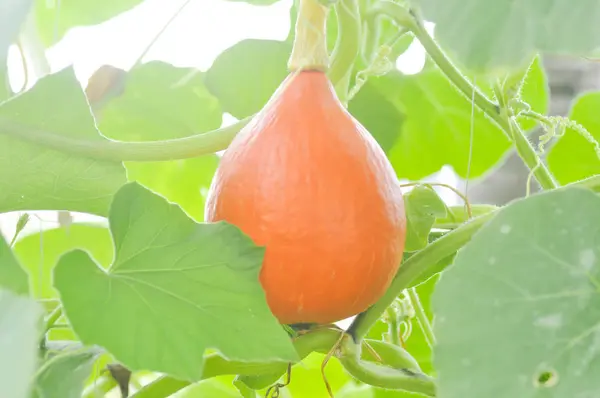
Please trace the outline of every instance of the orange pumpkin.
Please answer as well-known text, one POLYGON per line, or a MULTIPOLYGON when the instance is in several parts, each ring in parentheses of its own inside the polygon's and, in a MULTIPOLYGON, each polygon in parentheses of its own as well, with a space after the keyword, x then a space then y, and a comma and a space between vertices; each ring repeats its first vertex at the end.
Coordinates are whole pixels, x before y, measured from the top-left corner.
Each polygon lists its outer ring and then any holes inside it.
POLYGON ((271 310, 281 323, 329 323, 349 317, 363 311, 379 299, 388 287, 400 264, 404 246, 406 225, 403 198, 394 171, 381 148, 369 133, 342 105, 325 73, 315 70, 302 70, 290 74, 277 90, 266 105, 236 137, 224 154, 213 181, 207 200, 205 218, 208 222, 224 220, 236 225, 259 245, 266 246, 260 277, 271 310))

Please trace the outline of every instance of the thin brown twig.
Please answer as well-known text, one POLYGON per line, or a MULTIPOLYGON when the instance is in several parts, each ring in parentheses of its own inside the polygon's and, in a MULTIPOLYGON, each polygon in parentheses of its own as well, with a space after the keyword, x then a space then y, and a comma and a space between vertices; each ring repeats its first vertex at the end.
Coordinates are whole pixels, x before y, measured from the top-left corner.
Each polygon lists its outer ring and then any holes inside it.
POLYGON ((280 394, 280 389, 285 387, 289 385, 291 381, 291 376, 292 364, 288 363, 286 374, 286 378, 284 382, 285 383, 277 383, 267 389, 265 396, 265 398, 279 398, 280 394), (270 397, 270 394, 272 390, 273 393, 270 397))
POLYGON ((382 363, 383 361, 382 359, 375 349, 365 340, 363 342, 364 345, 375 358, 378 362, 382 363))
POLYGON ((330 398, 335 398, 332 390, 325 373, 325 368, 329 360, 333 355, 334 353, 339 347, 346 333, 342 331, 339 338, 332 348, 329 351, 326 355, 321 365, 321 374, 330 398))

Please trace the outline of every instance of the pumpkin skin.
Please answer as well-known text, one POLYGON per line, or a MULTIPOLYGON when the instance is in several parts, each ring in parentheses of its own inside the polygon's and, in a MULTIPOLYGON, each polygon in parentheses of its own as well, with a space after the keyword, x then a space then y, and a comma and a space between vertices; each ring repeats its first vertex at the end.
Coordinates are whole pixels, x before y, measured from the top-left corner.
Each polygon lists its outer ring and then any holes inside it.
POLYGON ((390 284, 401 262, 405 242, 406 224, 403 198, 395 173, 382 149, 366 129, 343 107, 326 75, 319 71, 301 71, 288 75, 266 105, 235 138, 224 154, 212 182, 206 203, 205 220, 209 222, 224 220, 237 226, 257 244, 266 247, 260 278, 270 310, 284 324, 307 323, 326 324, 347 318, 365 310, 381 297, 390 284))

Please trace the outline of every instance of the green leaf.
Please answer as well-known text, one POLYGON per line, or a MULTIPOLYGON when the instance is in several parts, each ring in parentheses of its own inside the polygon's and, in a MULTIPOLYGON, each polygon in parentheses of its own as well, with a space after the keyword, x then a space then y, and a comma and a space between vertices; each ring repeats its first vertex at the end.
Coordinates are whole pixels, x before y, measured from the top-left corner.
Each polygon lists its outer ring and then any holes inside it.
POLYGON ((405 247, 405 251, 414 251, 424 248, 428 243, 428 235, 437 217, 445 217, 447 213, 446 205, 436 192, 430 187, 423 185, 419 185, 414 187, 411 191, 404 195, 404 200, 406 212, 407 226, 407 231, 405 247))
POLYGON ((585 55, 600 47, 600 26, 596 23, 600 16, 600 3, 593 1, 578 2, 576 7, 570 0, 524 1, 500 0, 453 0, 441 2, 437 0, 418 0, 425 19, 435 23, 436 38, 452 52, 456 54, 457 59, 469 69, 478 71, 515 69, 521 67, 537 52, 559 54, 585 55))
POLYGON ((348 104, 348 110, 372 135, 386 153, 396 144, 402 128, 404 120, 404 116, 398 107, 388 99, 384 92, 380 91, 378 86, 368 80, 348 104))
POLYGON ((94 362, 99 355, 98 350, 86 349, 88 350, 79 350, 58 355, 50 359, 44 363, 36 375, 33 388, 32 398, 60 397, 63 398, 80 398, 87 378, 92 370, 94 362))
POLYGON ((52 285, 52 271, 62 254, 76 248, 85 249, 101 264, 107 268, 113 256, 113 249, 108 229, 98 225, 93 225, 74 223, 68 228, 59 228, 49 229, 42 232, 29 235, 16 242, 13 249, 16 256, 29 274, 31 281, 31 290, 35 297, 48 299, 58 297, 58 293, 52 285))
MULTIPOLYGON (((507 75, 507 82, 514 81, 516 76, 522 79, 521 91, 519 96, 521 100, 529 104, 533 110, 541 114, 546 114, 549 109, 550 98, 549 94, 550 90, 547 77, 540 57, 535 57, 529 66, 526 72, 522 71, 507 75)), ((537 122, 531 119, 519 118, 518 121, 521 127, 525 130, 532 130, 537 126, 537 122)))
POLYGON ((126 164, 129 180, 138 182, 163 196, 168 200, 178 204, 192 217, 197 221, 202 221, 204 217, 204 209, 206 196, 219 162, 219 157, 211 154, 191 159, 167 162, 152 162, 136 163, 132 162, 126 164))
MULTIPOLYGON (((109 101, 95 113, 100 120, 99 126, 102 132, 111 138, 123 141, 146 141, 178 138, 219 128, 222 122, 222 114, 218 100, 210 94, 204 84, 204 75, 193 68, 179 68, 164 62, 153 61, 134 69, 127 74, 124 90, 120 96, 109 101)), ((126 162, 128 181, 137 181, 173 202, 177 203, 190 215, 199 221, 203 220, 205 196, 217 167, 219 159, 216 155, 205 155, 197 158, 165 162, 126 162)))
POLYGON ((297 355, 289 339, 268 308, 262 288, 258 280, 264 249, 257 246, 235 226, 222 222, 211 224, 198 224, 189 219, 181 209, 135 183, 128 183, 116 195, 108 218, 115 247, 115 260, 107 272, 97 266, 86 252, 79 250, 71 251, 61 258, 54 272, 54 285, 60 293, 66 315, 83 343, 103 346, 132 371, 144 369, 168 373, 181 379, 196 380, 202 375, 203 355, 206 348, 215 348, 228 358, 252 361, 271 360, 296 361, 297 355))
MULTIPOLYGON (((396 143, 388 152, 388 156, 399 177, 415 181, 439 171, 444 165, 450 165, 460 177, 466 177, 469 160, 470 134, 472 126, 473 132, 473 142, 470 178, 479 177, 496 165, 511 145, 505 134, 480 111, 476 108, 471 119, 472 106, 470 100, 461 95, 439 69, 429 63, 422 72, 414 75, 404 75, 397 71, 393 71, 381 77, 370 77, 370 81, 406 116, 396 143)), ((525 81, 521 99, 531 103, 533 111, 544 114, 547 107, 547 97, 545 76, 537 60, 532 65, 525 81)), ((533 125, 528 121, 529 125, 523 124, 525 128, 533 125)))
POLYGON ((597 221, 600 217, 600 198, 591 191, 580 188, 570 188, 536 195, 513 202, 487 223, 457 255, 453 266, 445 271, 433 295, 433 305, 436 316, 435 331, 438 340, 435 350, 435 366, 439 373, 439 397, 562 397, 591 396, 600 389, 600 379, 596 376, 600 370, 599 337, 600 301, 598 293, 599 286, 600 232, 597 221), (543 382, 544 371, 553 373, 549 381, 543 382))
POLYGON ((16 39, 23 23, 33 3, 33 0, 3 0, 3 4, 0 9, 0 103, 8 98, 12 93, 9 83, 7 66, 8 50, 10 46, 16 39))
POLYGON ((241 41, 223 52, 217 57, 206 75, 206 85, 211 93, 218 98, 224 111, 239 119, 249 116, 259 111, 267 102, 277 88, 288 74, 287 63, 291 50, 291 44, 287 42, 268 40, 247 39, 241 41))
POLYGON ((27 273, 21 266, 15 257, 10 247, 0 234, 0 288, 5 288, 16 294, 28 295, 29 289, 29 278, 27 273))
MULTIPOLYGON (((600 160, 593 144, 588 141, 584 136, 572 128, 567 128, 564 136, 558 139, 549 152, 547 158, 549 168, 560 183, 565 184, 600 174, 600 160)), ((590 92, 580 96, 573 105, 569 115, 570 119, 584 127, 596 141, 600 140, 600 115, 598 111, 600 107, 600 92, 590 92)))
MULTIPOLYGON (((37 298, 50 299, 58 297, 58 293, 52 285, 52 272, 60 257, 66 252, 77 248, 86 250, 101 264, 105 267, 109 265, 113 257, 113 249, 109 230, 101 225, 75 223, 66 228, 56 228, 29 235, 17 241, 14 247, 14 253, 28 273, 31 283, 31 293, 37 298)), ((50 331, 49 339, 69 340, 78 339, 70 328, 55 328, 50 331)), ((49 311, 55 308, 56 302, 48 301, 46 309, 49 311)))
POLYGON ((131 9, 142 1, 140 0, 105 0, 101 1, 91 0, 36 0, 35 9, 35 13, 37 25, 40 37, 45 45, 49 47, 59 41, 69 29, 77 26, 90 25, 96 25, 112 18, 119 14, 131 9))
POLYGON ((252 395, 242 395, 234 385, 233 376, 225 375, 227 376, 218 376, 203 380, 195 384, 193 384, 176 394, 178 398, 216 397, 221 398, 237 398, 256 397, 256 394, 252 395))
POLYGON ((67 68, 57 73, 43 78, 30 90, 7 101, 0 106, 0 212, 19 210, 68 210, 103 215, 107 213, 111 198, 118 188, 126 182, 125 169, 120 162, 100 161, 45 148, 9 135, 1 130, 26 128, 36 130, 40 129, 64 136, 82 138, 88 140, 106 140, 99 134, 80 85, 76 78, 72 68, 67 68))
POLYGON ((110 100, 97 114, 100 130, 108 137, 124 141, 148 141, 170 139, 184 137, 218 128, 222 121, 222 113, 217 99, 209 93, 204 84, 204 74, 193 68, 179 68, 162 61, 152 61, 135 68, 128 72, 122 94, 110 100))
POLYGON ((7 290, 0 289, 0 353, 0 397, 15 398, 29 398, 30 382, 35 373, 37 362, 38 343, 41 333, 41 321, 44 312, 40 305, 33 300, 13 293, 7 290))
POLYGON ((243 398, 256 398, 256 392, 241 381, 239 380, 235 380, 234 379, 233 384, 243 398))

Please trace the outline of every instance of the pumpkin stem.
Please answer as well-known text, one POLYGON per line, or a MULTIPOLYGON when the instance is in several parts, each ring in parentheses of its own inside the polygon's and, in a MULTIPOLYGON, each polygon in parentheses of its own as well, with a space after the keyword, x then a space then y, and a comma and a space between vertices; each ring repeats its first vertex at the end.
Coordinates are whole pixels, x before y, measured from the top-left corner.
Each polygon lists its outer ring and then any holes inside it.
POLYGON ((299 8, 296 22, 294 43, 291 55, 288 64, 288 69, 292 72, 304 70, 316 70, 324 72, 329 68, 329 56, 327 48, 326 35, 326 23, 329 7, 323 5, 317 0, 299 0, 299 8))

